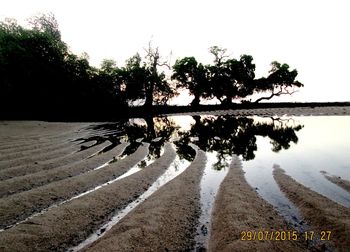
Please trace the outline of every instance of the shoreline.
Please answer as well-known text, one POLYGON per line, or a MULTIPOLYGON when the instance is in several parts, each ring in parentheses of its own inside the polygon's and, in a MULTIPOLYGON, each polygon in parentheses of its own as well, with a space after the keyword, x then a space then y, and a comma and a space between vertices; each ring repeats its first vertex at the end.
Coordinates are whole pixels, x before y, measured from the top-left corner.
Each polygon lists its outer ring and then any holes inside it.
MULTIPOLYGON (((242 110, 248 112, 251 110, 266 109, 264 110, 273 109, 279 109, 284 110, 300 108, 303 109, 309 109, 313 110, 319 108, 333 108, 337 109, 342 108, 346 108, 347 113, 349 116, 350 102, 310 102, 302 103, 298 102, 292 103, 282 102, 280 103, 234 103, 231 105, 200 105, 195 107, 189 106, 165 105, 155 105, 150 108, 145 108, 141 106, 130 107, 125 111, 111 112, 109 116, 104 116, 103 118, 94 115, 87 117, 80 117, 79 115, 67 117, 61 116, 63 115, 57 116, 45 117, 25 118, 18 116, 0 118, 0 125, 13 121, 35 121, 40 122, 40 120, 44 121, 60 123, 73 122, 97 122, 116 121, 122 119, 146 117, 152 117, 173 115, 190 114, 194 113, 197 114, 202 114, 206 112, 215 113, 218 111, 233 111, 242 110)), ((115 110, 118 110, 117 106, 115 110)))

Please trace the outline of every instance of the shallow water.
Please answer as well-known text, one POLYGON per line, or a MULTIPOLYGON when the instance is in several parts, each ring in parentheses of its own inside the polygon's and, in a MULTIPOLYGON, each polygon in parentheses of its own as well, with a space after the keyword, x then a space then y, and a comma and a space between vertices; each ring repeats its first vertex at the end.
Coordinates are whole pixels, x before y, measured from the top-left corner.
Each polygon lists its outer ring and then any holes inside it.
POLYGON ((248 181, 253 187, 257 187, 260 194, 271 203, 279 209, 285 211, 278 204, 283 204, 284 199, 276 194, 280 194, 276 189, 277 185, 272 176, 273 165, 278 165, 283 169, 298 182, 336 202, 346 207, 350 207, 350 194, 341 188, 324 178, 320 171, 325 171, 330 174, 339 176, 350 181, 350 157, 348 154, 350 150, 350 134, 348 130, 350 127, 350 116, 319 116, 317 117, 295 117, 292 119, 305 126, 298 134, 299 140, 297 144, 292 144, 290 148, 276 153, 271 150, 269 140, 259 137, 257 142, 258 148, 254 159, 243 163, 244 170, 248 181))
POLYGON ((136 207, 143 202, 161 187, 176 177, 180 174, 189 166, 189 162, 185 160, 180 160, 177 155, 175 159, 170 166, 144 193, 135 200, 129 204, 123 209, 115 214, 110 220, 91 235, 85 240, 73 248, 69 249, 69 251, 78 251, 91 244, 100 238, 105 234, 131 211, 136 207))
MULTIPOLYGON (((194 159, 195 153, 189 145, 194 144, 207 153, 208 161, 201 183, 201 213, 196 238, 197 247, 206 247, 210 225, 212 209, 217 191, 229 168, 229 160, 236 154, 241 160, 247 181, 260 196, 276 208, 283 217, 299 231, 307 228, 297 209, 285 196, 280 190, 272 174, 274 165, 279 166, 298 182, 343 206, 350 207, 350 193, 325 179, 321 170, 350 181, 350 134, 348 130, 350 126, 350 116, 321 116, 245 117, 202 115, 185 116, 172 116, 149 119, 131 119, 125 122, 124 128, 125 132, 119 131, 118 135, 124 135, 126 140, 135 146, 142 141, 151 142, 150 155, 157 158, 165 142, 170 141, 176 145, 179 158, 190 162, 194 159)), ((119 130, 122 125, 118 123, 119 130)))
POLYGON ((215 165, 218 161, 218 155, 216 151, 211 153, 207 153, 207 162, 204 171, 200 186, 201 186, 200 194, 201 212, 198 222, 196 236, 195 235, 196 247, 196 251, 200 249, 208 249, 208 240, 210 236, 211 222, 211 217, 216 196, 219 189, 221 183, 227 174, 229 169, 229 165, 231 161, 231 157, 226 159, 227 166, 220 170, 214 169, 215 165))
MULTIPOLYGON (((132 152, 142 141, 151 142, 150 155, 156 158, 160 156, 160 150, 166 141, 174 141, 180 158, 192 161, 195 154, 189 144, 194 143, 208 154, 215 152, 219 155, 219 161, 235 154, 243 160, 243 167, 247 181, 265 199, 277 208, 287 219, 295 224, 300 221, 296 209, 282 194, 272 176, 273 165, 278 165, 298 182, 342 205, 350 207, 350 197, 349 193, 325 179, 319 171, 325 171, 329 174, 339 176, 350 181, 350 158, 348 154, 350 150, 350 116, 322 116, 244 117, 203 115, 191 116, 186 116, 174 116, 140 119, 130 119, 122 123, 97 125, 97 129, 103 132, 112 132, 116 135, 123 136, 126 141, 131 142, 129 147, 132 152)), ((218 162, 213 169, 219 170, 228 165, 218 162)), ((129 154, 127 149, 125 155, 129 154)), ((208 180, 208 184, 212 183, 208 180)))

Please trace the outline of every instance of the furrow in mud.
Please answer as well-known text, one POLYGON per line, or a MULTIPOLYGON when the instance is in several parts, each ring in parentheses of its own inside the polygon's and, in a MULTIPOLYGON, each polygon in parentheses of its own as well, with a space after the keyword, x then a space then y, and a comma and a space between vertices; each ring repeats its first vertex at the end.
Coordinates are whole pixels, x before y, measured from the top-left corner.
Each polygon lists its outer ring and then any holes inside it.
POLYGON ((54 182, 49 184, 16 194, 0 199, 0 212, 4 214, 0 214, 0 228, 5 228, 14 224, 24 219, 49 207, 50 205, 61 202, 72 197, 88 190, 115 178, 126 172, 129 168, 135 165, 140 161, 145 158, 148 153, 148 148, 149 144, 144 144, 138 148, 136 152, 123 159, 109 165, 101 169, 96 170, 73 177, 54 182))
POLYGON ((326 179, 327 179, 331 182, 337 185, 347 191, 350 192, 350 181, 343 179, 341 177, 333 175, 334 176, 329 175, 324 172, 322 172, 326 179))
MULTIPOLYGON (((76 129, 66 131, 65 128, 59 129, 55 129, 61 133, 54 132, 54 135, 47 135, 43 132, 39 134, 33 138, 27 136, 25 129, 20 130, 20 135, 22 135, 22 139, 14 141, 9 141, 9 139, 2 139, 3 144, 0 148, 0 154, 6 154, 11 153, 15 151, 23 151, 36 149, 42 146, 46 146, 52 144, 52 142, 63 141, 67 141, 71 140, 87 135, 88 131, 85 130, 79 131, 79 128, 74 128, 76 129)), ((9 131, 9 127, 5 128, 3 127, 4 131, 9 131)))
MULTIPOLYGON (((6 160, 10 160, 15 159, 22 156, 26 156, 40 154, 44 151, 47 152, 51 151, 71 145, 78 144, 83 141, 72 141, 72 137, 62 139, 60 139, 43 144, 39 144, 36 142, 34 142, 30 144, 25 148, 21 148, 24 146, 13 148, 15 149, 10 150, 7 152, 1 152, 0 161, 6 160)), ((93 140, 89 142, 93 142, 97 143, 97 141, 93 140)), ((84 142, 84 145, 86 145, 85 143, 89 143, 88 142, 84 142)), ((74 136, 77 137, 76 133, 74 136)))
POLYGON ((332 251, 347 251, 350 247, 350 209, 340 205, 297 182, 287 174, 286 175, 284 170, 277 166, 274 166, 274 170, 273 174, 276 181, 281 189, 294 204, 300 209, 301 213, 311 226, 310 232, 314 232, 314 239, 321 239, 321 232, 326 232, 331 231, 330 240, 328 242, 328 233, 322 238, 326 238, 324 243, 320 245, 324 249, 328 249, 332 251))
POLYGON ((127 143, 122 143, 113 149, 109 151, 84 160, 80 162, 67 165, 45 171, 14 178, 4 181, 0 183, 0 197, 8 196, 12 194, 18 193, 22 191, 29 190, 50 183, 64 179, 69 177, 73 177, 78 175, 92 170, 102 164, 104 164, 111 160, 115 157, 120 155, 128 145, 127 143))
POLYGON ((266 231, 270 233, 276 231, 287 231, 291 229, 282 217, 280 217, 274 208, 260 197, 247 182, 244 176, 240 159, 236 155, 232 160, 229 171, 221 185, 215 203, 212 218, 212 226, 211 235, 209 241, 209 251, 255 251, 257 247, 261 251, 305 251, 307 245, 294 241, 277 241, 266 239, 262 241, 257 240, 247 240, 248 238, 243 236, 243 232, 251 231, 252 232, 266 231))
POLYGON ((51 148, 50 150, 42 149, 35 155, 26 155, 24 156, 20 154, 18 154, 17 158, 10 160, 4 160, 0 161, 0 169, 4 169, 9 168, 16 166, 25 164, 38 162, 63 156, 66 156, 71 154, 81 149, 77 143, 64 143, 66 144, 61 144, 54 146, 57 148, 51 148))
POLYGON ((53 132, 53 134, 47 134, 41 133, 33 135, 28 134, 24 129, 21 133, 21 136, 14 137, 10 137, 2 138, 3 143, 5 143, 1 146, 0 151, 1 152, 20 147, 27 147, 36 143, 49 143, 50 141, 54 141, 57 138, 61 138, 76 132, 77 131, 68 132, 62 131, 64 132, 53 132))
MULTIPOLYGON (((35 217, 12 228, 4 231, 0 235, 0 244, 3 244, 3 251, 47 251, 51 250, 58 251, 63 251, 80 242, 106 222, 114 213, 123 208, 149 188, 152 183, 166 170, 174 159, 176 154, 170 143, 165 145, 165 153, 158 159, 155 162, 130 176, 113 183, 67 203, 51 209, 42 215, 35 217)), ((135 163, 130 161, 124 165, 132 166, 135 163)))
POLYGON ((3 162, 8 162, 10 163, 17 159, 20 159, 24 157, 29 157, 33 158, 38 157, 45 153, 46 154, 57 151, 57 150, 62 149, 68 148, 72 146, 74 146, 78 143, 64 141, 66 142, 60 142, 52 143, 52 145, 37 149, 33 150, 21 151, 15 151, 9 154, 3 155, 0 156, 0 166, 1 166, 3 162))
POLYGON ((70 155, 42 161, 34 163, 26 164, 13 167, 1 170, 0 171, 0 181, 22 176, 47 170, 54 168, 63 166, 68 165, 72 165, 75 163, 87 158, 111 144, 109 141, 105 141, 104 143, 91 147, 85 150, 73 153, 70 155))
POLYGON ((202 150, 197 150, 197 154, 195 159, 189 167, 180 175, 162 187, 148 198, 131 212, 110 230, 101 238, 82 251, 183 251, 190 251, 194 246, 194 239, 196 228, 196 224, 200 211, 200 181, 205 166, 206 158, 205 154, 202 150))

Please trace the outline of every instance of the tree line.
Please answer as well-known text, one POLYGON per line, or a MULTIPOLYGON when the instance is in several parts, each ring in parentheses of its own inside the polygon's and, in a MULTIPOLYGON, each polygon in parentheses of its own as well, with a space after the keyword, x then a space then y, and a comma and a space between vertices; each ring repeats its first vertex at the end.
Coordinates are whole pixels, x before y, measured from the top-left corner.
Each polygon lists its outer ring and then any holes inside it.
POLYGON ((52 118, 60 117, 70 119, 78 117, 83 118, 112 118, 128 111, 128 107, 137 100, 141 100, 146 110, 155 105, 166 105, 171 98, 179 94, 178 90, 187 89, 194 98, 191 105, 198 106, 201 100, 217 98, 223 105, 231 105, 234 99, 243 99, 255 93, 268 93, 268 95, 260 97, 256 102, 284 94, 292 94, 296 88, 303 87, 302 83, 296 81, 297 71, 289 69, 289 65, 273 62, 269 75, 265 78, 255 78, 255 66, 252 55, 242 55, 239 60, 226 56, 226 49, 214 46, 208 50, 214 57, 213 64, 205 65, 199 62, 193 57, 187 57, 177 60, 173 66, 162 59, 158 49, 150 44, 145 50, 146 56, 142 58, 138 53, 126 61, 124 66, 118 67, 113 60, 104 59, 99 68, 90 66, 88 54, 76 55, 70 51, 68 45, 62 41, 57 21, 52 14, 43 14, 29 19, 29 28, 21 26, 14 20, 8 19, 0 23, 0 104, 2 117, 30 119, 43 117, 52 118), (164 66, 172 72, 169 77, 164 71, 164 66))

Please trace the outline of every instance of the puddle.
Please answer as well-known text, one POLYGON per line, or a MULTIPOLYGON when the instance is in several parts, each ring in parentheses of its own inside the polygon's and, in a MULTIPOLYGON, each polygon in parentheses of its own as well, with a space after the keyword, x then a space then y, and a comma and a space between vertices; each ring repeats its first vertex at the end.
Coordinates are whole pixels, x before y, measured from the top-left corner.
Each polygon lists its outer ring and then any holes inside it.
POLYGON ((118 212, 115 216, 113 216, 111 220, 101 227, 96 232, 91 235, 84 241, 75 247, 68 250, 71 251, 78 251, 89 245, 100 238, 123 218, 131 211, 136 207, 143 202, 161 187, 167 183, 172 180, 184 171, 191 163, 185 160, 180 160, 177 155, 173 162, 165 172, 151 185, 147 191, 146 191, 139 197, 134 201, 128 205, 122 210, 118 212))
MULTIPOLYGON (((200 186, 201 188, 200 195, 201 213, 198 221, 199 221, 197 228, 195 239, 196 244, 195 251, 206 251, 208 247, 208 240, 210 236, 211 222, 211 217, 215 200, 216 195, 219 189, 221 183, 227 174, 228 172, 231 159, 230 157, 224 160, 226 166, 219 170, 215 168, 220 161, 218 158, 218 152, 212 152, 210 153, 206 152, 207 161, 201 181, 200 186)), ((222 164, 219 166, 222 167, 222 164)))

